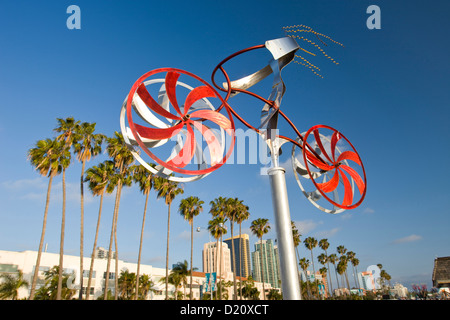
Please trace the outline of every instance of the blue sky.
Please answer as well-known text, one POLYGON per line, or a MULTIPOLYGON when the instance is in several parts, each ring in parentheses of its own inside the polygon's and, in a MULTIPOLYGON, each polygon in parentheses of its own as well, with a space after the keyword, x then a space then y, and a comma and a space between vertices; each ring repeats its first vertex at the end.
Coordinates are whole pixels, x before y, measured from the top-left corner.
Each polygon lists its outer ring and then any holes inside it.
MULTIPOLYGON (((303 196, 290 169, 286 175, 292 220, 298 225, 303 237, 328 238, 331 253, 339 244, 354 252, 360 261, 359 272, 379 262, 392 277, 392 282, 426 284, 430 287, 434 257, 449 256, 450 232, 449 191, 448 180, 450 171, 444 163, 449 156, 449 77, 450 73, 447 12, 450 8, 448 1, 433 1, 433 6, 423 1, 372 1, 350 0, 345 1, 190 1, 161 2, 145 1, 3 1, 0 6, 0 95, 1 99, 0 138, 0 250, 37 250, 41 230, 47 181, 36 173, 26 159, 26 152, 40 139, 52 137, 57 118, 74 117, 80 121, 96 122, 98 131, 108 135, 120 130, 119 115, 122 102, 134 82, 145 72, 162 67, 182 68, 210 81, 212 69, 228 55, 241 49, 285 36, 281 27, 304 24, 341 42, 345 47, 330 46, 325 50, 339 62, 337 66, 320 57, 310 60, 322 69, 323 79, 314 76, 308 69, 292 63, 282 72, 287 89, 281 107, 302 132, 317 124, 329 125, 341 131, 354 145, 361 156, 367 173, 368 189, 365 201, 356 209, 333 216, 319 211, 303 196), (377 4, 381 10, 381 30, 369 30, 366 26, 367 6, 377 4), (81 8, 81 30, 68 30, 66 8, 74 3, 81 8)), ((224 166, 204 179, 184 185, 185 194, 175 200, 172 211, 170 264, 189 259, 189 227, 176 210, 180 199, 194 194, 206 202, 204 211, 195 221, 195 226, 206 227, 209 219, 209 202, 218 196, 239 197, 250 207, 251 217, 242 227, 247 231, 252 220, 261 217, 269 219, 273 227, 267 238, 276 238, 268 177, 259 175, 261 164, 245 165, 234 164, 224 166)), ((120 209, 118 230, 119 256, 128 261, 136 261, 144 200, 136 186, 123 191, 120 209)), ((151 193, 142 262, 164 268, 167 207, 151 193)), ((67 254, 79 255, 79 184, 80 164, 74 161, 67 173, 68 197, 65 248, 67 254)), ((46 237, 49 252, 58 252, 61 212, 61 180, 59 176, 53 184, 46 237)), ((86 200, 85 255, 92 249, 99 200, 88 195, 86 200)), ((107 248, 113 207, 113 195, 105 200, 99 244, 107 248)), ((244 58, 234 71, 241 77, 264 66, 267 60, 244 58)), ((206 231, 195 235, 194 266, 201 270, 201 246, 209 240, 206 231)), ((257 102, 241 111, 258 119, 261 106, 257 102)), ((103 154, 91 161, 90 166, 106 160, 103 154)), ((309 254, 303 246, 300 252, 310 258, 309 254)), ((318 247, 314 252, 316 257, 321 251, 318 247)))

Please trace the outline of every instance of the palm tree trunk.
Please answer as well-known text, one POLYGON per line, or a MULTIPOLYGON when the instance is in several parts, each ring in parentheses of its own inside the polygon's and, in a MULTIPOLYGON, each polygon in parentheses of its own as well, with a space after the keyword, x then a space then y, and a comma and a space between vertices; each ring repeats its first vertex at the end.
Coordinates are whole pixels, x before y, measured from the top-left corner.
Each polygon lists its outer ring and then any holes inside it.
POLYGON ((168 214, 167 233, 167 237, 166 256, 166 270, 165 289, 166 293, 165 295, 167 301, 168 299, 168 274, 169 256, 169 246, 170 228, 170 214, 171 202, 169 202, 168 205, 168 214))
MULTIPOLYGON (((222 272, 223 254, 223 236, 221 235, 220 241, 219 246, 220 244, 220 256, 219 273, 219 279, 223 278, 222 277, 222 272)), ((222 280, 220 281, 219 292, 219 300, 222 300, 222 280)))
POLYGON ((100 203, 98 216, 96 230, 94 241, 93 249, 91 257, 90 267, 89 274, 87 289, 86 296, 86 300, 89 300, 90 290, 93 273, 93 270, 95 258, 95 251, 97 244, 99 230, 101 217, 102 210, 102 206, 104 194, 104 192, 102 192, 100 200, 100 203))
POLYGON ((83 250, 84 234, 84 180, 85 160, 83 160, 82 163, 80 190, 81 199, 80 200, 81 209, 80 222, 80 283, 79 300, 82 300, 83 278, 83 258, 84 254, 83 250))
POLYGON ((117 211, 114 224, 114 233, 115 253, 115 300, 118 300, 119 287, 118 282, 119 272, 118 261, 119 263, 118 252, 117 232, 118 218, 119 211, 121 192, 122 188, 122 184, 120 181, 119 186, 120 186, 117 207, 117 211))
POLYGON ((356 276, 358 287, 358 288, 362 288, 361 287, 359 280, 357 269, 357 266, 355 266, 356 276))
POLYGON ((140 243, 138 256, 138 260, 136 278, 135 298, 135 300, 138 300, 139 286, 139 278, 140 270, 141 254, 143 241, 144 231, 145 222, 147 209, 148 200, 149 196, 149 191, 146 195, 143 218, 142 223, 140 239, 140 243))
POLYGON ((326 250, 325 249, 325 254, 327 257, 327 267, 328 273, 327 271, 329 278, 329 288, 330 298, 332 295, 333 290, 332 287, 332 281, 331 272, 329 266, 328 255, 326 250))
POLYGON ((350 291, 350 287, 347 273, 347 267, 344 272, 345 277, 347 285, 348 290, 350 291))
POLYGON ((262 242, 262 236, 260 239, 260 257, 261 273, 261 277, 263 286, 263 290, 262 297, 263 295, 263 300, 265 300, 265 289, 264 278, 263 265, 262 242))
MULTIPOLYGON (((219 291, 217 287, 219 272, 219 238, 217 238, 216 245, 216 269, 215 267, 216 275, 216 291, 215 289, 216 300, 218 300, 218 291, 219 291)), ((211 276, 211 287, 212 285, 212 274, 211 276)))
POLYGON ((40 241, 38 253, 34 272, 31 289, 29 300, 33 300, 34 298, 37 280, 39 269, 41 257, 44 241, 46 228, 48 211, 50 198, 51 187, 53 178, 53 174, 50 174, 48 185, 46 200, 44 215, 40 241))
POLYGON ((304 270, 306 279, 307 293, 308 291, 308 297, 311 301, 312 297, 310 286, 310 282, 307 275, 307 270, 304 270))
POLYGON ((335 263, 333 263, 335 271, 336 278, 338 289, 340 289, 340 285, 338 277, 338 275, 335 263))
POLYGON ((243 260, 242 245, 242 241, 241 224, 243 223, 239 223, 239 249, 240 261, 239 265, 240 269, 240 288, 239 286, 240 294, 240 300, 242 300, 242 285, 243 267, 243 260))
POLYGON ((236 268, 235 253, 234 238, 233 233, 234 225, 233 221, 230 220, 231 228, 231 236, 232 252, 233 270, 233 277, 234 291, 233 289, 234 297, 231 299, 237 299, 237 295, 236 276, 236 268))
POLYGON ((62 212, 61 231, 60 246, 59 267, 59 272, 57 289, 57 293, 56 300, 61 300, 62 289, 63 267, 64 242, 65 230, 65 216, 66 196, 65 175, 65 169, 63 169, 62 176, 63 201, 62 212))
POLYGON ((191 268, 190 273, 190 300, 192 300, 192 290, 193 272, 193 220, 192 218, 191 225, 191 246, 190 263, 191 268))
MULTIPOLYGON (((107 293, 109 285, 109 281, 110 267, 112 252, 112 246, 114 238, 114 231, 117 212, 117 207, 118 197, 120 196, 119 187, 120 186, 117 186, 116 193, 115 206, 114 208, 112 221, 110 238, 109 245, 108 255, 107 260, 107 268, 105 277, 105 281, 104 300, 108 299, 107 298, 107 293)), ((121 181, 119 181, 120 185, 121 181)))

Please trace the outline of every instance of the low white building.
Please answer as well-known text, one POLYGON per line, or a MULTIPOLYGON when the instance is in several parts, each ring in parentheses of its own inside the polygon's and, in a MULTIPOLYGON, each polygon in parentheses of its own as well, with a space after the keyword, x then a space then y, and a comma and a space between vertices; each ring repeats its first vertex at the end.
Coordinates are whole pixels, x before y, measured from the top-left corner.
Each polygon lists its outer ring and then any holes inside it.
MULTIPOLYGON (((30 285, 28 289, 22 287, 19 292, 19 299, 29 297, 38 251, 27 251, 17 252, 0 250, 0 273, 16 273, 20 269, 23 273, 24 280, 28 281, 30 285)), ((103 295, 107 268, 107 258, 97 258, 94 260, 93 277, 91 284, 90 299, 94 300, 103 295)), ((144 274, 149 275, 155 285, 156 293, 149 293, 148 299, 155 300, 161 300, 165 299, 165 283, 160 282, 161 278, 165 277, 165 268, 156 268, 149 265, 140 264, 140 275, 144 274)), ((77 290, 75 297, 78 297, 80 286, 79 266, 80 262, 79 256, 64 255, 63 260, 64 272, 70 274, 74 273, 74 277, 70 279, 72 288, 77 290)), ((37 284, 37 289, 44 284, 44 272, 59 264, 59 254, 42 252, 39 270, 39 276, 37 284)), ((205 273, 199 272, 193 272, 193 299, 197 300, 201 298, 201 290, 205 281, 205 273)), ((84 270, 83 273, 83 296, 85 296, 88 281, 91 258, 85 257, 83 261, 84 270)), ((119 275, 122 270, 127 270, 131 273, 136 273, 137 269, 137 264, 123 261, 119 259, 118 264, 119 275)), ((108 287, 114 294, 115 280, 115 259, 111 259, 110 266, 110 274, 108 287)), ((174 286, 169 284, 169 297, 173 298, 175 289, 174 286)), ((225 281, 233 281, 233 273, 227 272, 225 281)), ((181 287, 177 290, 187 294, 189 294, 190 289, 181 287)), ((229 299, 232 298, 233 287, 227 287, 229 299)), ((262 289, 262 283, 255 282, 255 286, 261 293, 262 289)), ((272 288, 267 282, 264 286, 267 292, 272 288)), ((188 276, 188 283, 190 279, 188 276)))

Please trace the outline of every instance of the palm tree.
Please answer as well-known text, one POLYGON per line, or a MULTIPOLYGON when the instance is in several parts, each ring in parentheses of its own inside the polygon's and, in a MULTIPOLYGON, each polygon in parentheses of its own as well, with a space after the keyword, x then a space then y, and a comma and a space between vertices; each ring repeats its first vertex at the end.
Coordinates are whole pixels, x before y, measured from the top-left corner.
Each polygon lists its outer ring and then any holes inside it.
MULTIPOLYGON (((319 246, 325 253, 325 257, 327 258, 326 262, 327 264, 327 268, 329 271, 329 262, 327 250, 329 247, 329 243, 327 239, 321 239, 319 242, 319 246)), ((329 277, 330 291, 328 292, 332 293, 333 291, 332 287, 332 283, 331 274, 329 274, 329 277)))
POLYGON ((100 196, 100 202, 95 235, 90 265, 88 282, 86 294, 86 300, 90 299, 89 298, 92 278, 93 274, 93 270, 95 258, 95 253, 96 249, 100 225, 102 210, 103 200, 105 192, 109 193, 113 193, 114 187, 109 182, 111 178, 114 173, 114 161, 107 160, 97 166, 93 166, 86 171, 85 177, 85 181, 88 182, 88 187, 91 191, 94 196, 100 196))
MULTIPOLYGON (((344 259, 340 259, 343 257, 341 256, 337 265, 337 272, 342 278, 342 282, 344 282, 345 273, 346 267, 346 261, 344 259)), ((344 285, 343 287, 345 287, 344 285)))
POLYGON ((334 254, 332 254, 328 257, 329 263, 330 261, 333 265, 335 270, 335 274, 337 283, 338 289, 340 289, 339 278, 338 280, 338 275, 336 267, 336 263, 338 260, 337 255, 333 253, 334 254))
MULTIPOLYGON (((216 275, 220 276, 222 270, 221 266, 221 262, 220 262, 219 261, 219 257, 222 255, 222 251, 219 251, 219 239, 221 239, 223 235, 227 233, 225 226, 226 219, 223 216, 219 215, 213 219, 208 222, 208 229, 210 233, 216 240, 216 275), (219 263, 220 263, 220 268, 219 270, 219 263)), ((218 290, 216 290, 216 298, 217 300, 217 295, 219 290, 219 297, 221 297, 221 286, 218 286, 218 290)))
POLYGON ((236 274, 236 261, 235 257, 234 236, 234 224, 238 218, 239 213, 244 206, 243 201, 236 198, 228 198, 226 201, 226 207, 225 214, 230 222, 231 239, 232 249, 232 257, 231 257, 233 264, 233 268, 234 272, 233 273, 234 295, 233 299, 237 299, 237 295, 236 274))
MULTIPOLYGON (((143 166, 139 165, 134 167, 132 171, 133 173, 133 179, 139 186, 140 190, 145 196, 145 202, 142 223, 140 239, 136 277, 136 292, 138 292, 139 285, 140 269, 141 256, 143 241, 144 231, 146 216, 149 195, 151 190, 153 186, 154 177, 152 173, 143 166)), ((135 296, 135 300, 139 299, 137 293, 135 296)))
POLYGON ((154 182, 154 186, 157 191, 157 198, 164 198, 165 203, 168 207, 167 237, 166 256, 166 275, 165 279, 166 299, 168 299, 168 285, 169 277, 168 273, 169 257, 169 248, 170 226, 170 214, 171 204, 175 197, 180 194, 184 193, 184 190, 180 187, 178 182, 168 180, 160 177, 156 177, 154 182))
POLYGON ((59 153, 62 148, 62 143, 56 140, 46 139, 37 142, 35 147, 31 148, 28 152, 28 158, 31 163, 40 174, 49 178, 47 192, 41 235, 37 258, 30 293, 29 300, 33 300, 34 298, 36 286, 40 263, 46 230, 47 219, 50 197, 52 182, 54 177, 61 172, 61 167, 57 159, 59 153))
POLYGON ((321 253, 317 258, 320 264, 321 263, 324 267, 319 270, 320 273, 323 277, 323 273, 324 274, 326 275, 327 273, 326 271, 324 272, 323 271, 322 269, 328 270, 327 269, 325 266, 325 265, 328 261, 328 257, 325 255, 327 254, 321 253))
MULTIPOLYGON (((347 254, 347 259, 349 263, 350 261, 350 264, 355 257, 355 253, 351 251, 348 251, 347 254)), ((355 283, 355 287, 357 287, 356 275, 354 271, 353 264, 352 267, 353 279, 355 283)))
POLYGON ((261 275, 263 286, 263 300, 265 300, 265 287, 264 282, 263 261, 262 249, 263 245, 262 240, 263 235, 269 232, 270 228, 270 226, 267 219, 261 218, 259 218, 253 221, 252 222, 250 228, 253 234, 259 238, 260 240, 260 257, 261 271, 261 275))
POLYGON ((299 276, 299 281, 301 285, 300 271, 299 268, 300 256, 298 251, 298 247, 302 242, 300 236, 301 238, 301 235, 298 230, 296 226, 294 221, 291 221, 291 223, 293 239, 294 246, 296 250, 297 264, 297 272, 299 276))
MULTIPOLYGON (((45 285, 41 287, 37 290, 34 300, 55 300, 57 296, 59 277, 59 266, 55 265, 50 269, 44 272, 45 280, 45 285)), ((68 280, 74 278, 74 274, 68 274, 63 271, 63 276, 61 294, 61 299, 66 300, 71 300, 75 294, 77 290, 68 288, 68 280)))
POLYGON ((354 269, 355 279, 356 279, 355 286, 357 286, 358 289, 361 288, 359 281, 357 270, 357 266, 359 265, 359 259, 358 259, 355 257, 354 257, 349 261, 351 262, 354 269))
MULTIPOLYGON (((103 142, 106 137, 101 134, 94 134, 96 124, 94 123, 83 122, 81 125, 76 126, 75 135, 76 137, 73 145, 77 160, 82 163, 80 186, 80 205, 81 209, 80 222, 80 275, 83 274, 84 240, 84 174, 86 161, 90 161, 91 158, 97 156, 101 151, 101 147, 103 142)), ((80 288, 83 288, 83 276, 80 276, 80 288)), ((80 290, 79 299, 82 299, 82 290, 80 290)))
POLYGON ((117 235, 117 225, 120 202, 121 192, 123 185, 130 186, 132 179, 129 168, 134 161, 134 157, 126 145, 122 135, 116 131, 113 138, 107 138, 107 146, 106 150, 110 158, 112 158, 116 169, 116 174, 111 179, 111 183, 116 186, 116 195, 114 208, 113 221, 111 229, 110 243, 109 247, 105 286, 104 298, 106 301, 107 296, 109 277, 110 260, 112 255, 112 242, 114 236, 115 248, 115 257, 116 261, 115 266, 116 270, 115 283, 116 288, 115 293, 115 298, 117 301, 118 295, 118 258, 117 235))
POLYGON ((248 219, 250 215, 249 208, 249 207, 245 205, 241 205, 239 209, 238 213, 236 217, 236 223, 238 223, 239 227, 239 244, 240 260, 239 258, 240 264, 239 262, 240 268, 240 298, 242 301, 242 288, 243 268, 243 260, 244 262, 242 243, 242 222, 248 219))
POLYGON ((299 261, 299 264, 304 273, 306 278, 306 282, 308 298, 311 299, 311 292, 309 282, 309 280, 307 276, 307 270, 310 264, 310 262, 309 260, 305 258, 301 258, 299 261))
MULTIPOLYGON (((217 240, 216 251, 217 252, 216 257, 216 274, 219 280, 222 276, 222 257, 223 259, 222 241, 223 235, 227 233, 227 229, 223 226, 226 220, 226 212, 227 208, 226 199, 227 198, 219 197, 210 202, 210 212, 212 216, 216 218, 220 217, 224 219, 222 221, 218 220, 214 222, 216 230, 215 231, 220 237, 215 239, 217 240), (221 261, 219 263, 219 256, 221 261), (221 239, 219 244, 219 238, 221 239), (218 248, 220 243, 220 249, 218 248)), ((217 291, 219 291, 219 298, 222 298, 221 290, 223 286, 218 286, 219 290, 215 291, 217 296, 217 291)), ((213 233, 213 231, 210 232, 213 233)))
POLYGON ((134 288, 135 290, 136 275, 135 273, 131 273, 126 269, 121 271, 120 275, 118 278, 118 285, 119 283, 118 289, 119 293, 118 293, 121 299, 128 300, 132 299, 135 294, 134 288))
MULTIPOLYGON (((198 268, 194 268, 192 269, 192 265, 190 271, 189 268, 188 263, 185 259, 184 262, 179 262, 173 267, 172 272, 174 273, 178 273, 180 277, 181 281, 182 284, 183 282, 184 292, 184 296, 186 296, 186 292, 185 292, 187 284, 187 277, 188 275, 192 275, 192 271, 198 268)), ((192 295, 192 290, 191 293, 192 295)))
MULTIPOLYGON (((57 118, 58 126, 54 130, 55 132, 60 133, 57 137, 57 140, 64 142, 64 145, 59 161, 62 168, 62 180, 63 198, 62 215, 61 230, 59 271, 57 295, 57 300, 61 299, 62 286, 63 276, 62 277, 63 269, 64 239, 65 233, 65 219, 66 197, 66 189, 65 176, 66 170, 70 164, 71 160, 71 155, 70 150, 73 144, 76 143, 79 137, 76 135, 79 125, 79 121, 75 121, 73 117, 70 117, 65 119, 57 118)), ((80 279, 83 277, 83 270, 81 270, 80 279)), ((82 291, 80 288, 80 296, 82 295, 82 291)))
MULTIPOLYGON (((183 217, 184 219, 188 221, 191 227, 191 247, 190 264, 192 269, 193 265, 193 218, 203 211, 203 206, 204 202, 197 197, 191 196, 187 198, 182 200, 181 201, 179 207, 179 212, 183 217)), ((192 271, 191 269, 190 276, 190 299, 192 299, 192 271)))
POLYGON ((19 289, 23 287, 28 288, 29 282, 23 279, 23 273, 20 269, 18 271, 17 277, 10 274, 4 274, 0 275, 0 282, 0 299, 2 300, 6 299, 17 300, 18 298, 18 293, 19 289))
POLYGON ((141 299, 145 300, 149 292, 154 292, 157 290, 153 288, 154 286, 154 284, 149 275, 145 274, 144 274, 140 276, 139 280, 140 286, 139 284, 139 289, 138 293, 139 299, 141 299))
POLYGON ((341 268, 343 269, 343 274, 344 278, 346 281, 347 287, 349 291, 350 289, 350 287, 348 279, 347 271, 348 261, 349 261, 347 256, 345 255, 341 255, 339 258, 339 264, 341 264, 341 268))
POLYGON ((311 261, 312 261, 314 280, 316 275, 315 271, 315 268, 313 256, 313 252, 312 250, 316 247, 318 243, 316 239, 312 237, 309 237, 305 239, 304 242, 305 247, 311 251, 311 261))
POLYGON ((344 270, 344 275, 346 280, 347 286, 347 287, 350 291, 350 286, 348 280, 347 271, 346 273, 348 259, 346 255, 345 257, 345 253, 347 252, 347 249, 343 246, 341 245, 337 247, 337 252, 341 255, 339 259, 341 262, 342 260, 342 266, 344 270))

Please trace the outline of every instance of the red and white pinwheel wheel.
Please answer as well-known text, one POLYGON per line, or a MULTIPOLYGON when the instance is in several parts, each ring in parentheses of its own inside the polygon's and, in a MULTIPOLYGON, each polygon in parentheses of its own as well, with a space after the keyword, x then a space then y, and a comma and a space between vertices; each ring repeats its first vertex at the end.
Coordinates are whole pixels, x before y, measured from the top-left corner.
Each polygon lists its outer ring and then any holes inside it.
POLYGON ((183 70, 171 68, 161 68, 149 72, 140 77, 132 87, 122 107, 121 120, 121 128, 125 141, 132 150, 135 157, 139 162, 152 172, 172 180, 181 181, 191 181, 201 178, 222 166, 232 153, 234 146, 234 124, 232 116, 226 103, 213 87, 203 80, 193 74, 183 70), (185 79, 191 83, 195 82, 198 86, 193 87, 184 83, 185 79), (222 113, 215 110, 223 105, 222 113), (136 150, 138 146, 145 154, 136 150), (146 161, 142 156, 149 156, 146 161), (225 153, 225 145, 229 146, 225 153), (226 137, 230 140, 226 144, 226 137), (150 163, 156 164, 151 167, 150 163))
POLYGON ((314 205, 323 211, 330 213, 337 213, 347 209, 353 209, 360 205, 365 197, 367 184, 365 172, 363 164, 356 150, 347 138, 336 130, 328 126, 322 125, 317 125, 308 130, 303 137, 302 146, 302 155, 301 159, 295 152, 293 147, 292 161, 295 174, 298 182, 303 192, 314 205), (308 179, 299 179, 298 174, 302 177, 308 179), (355 193, 355 184, 358 191, 355 193))

